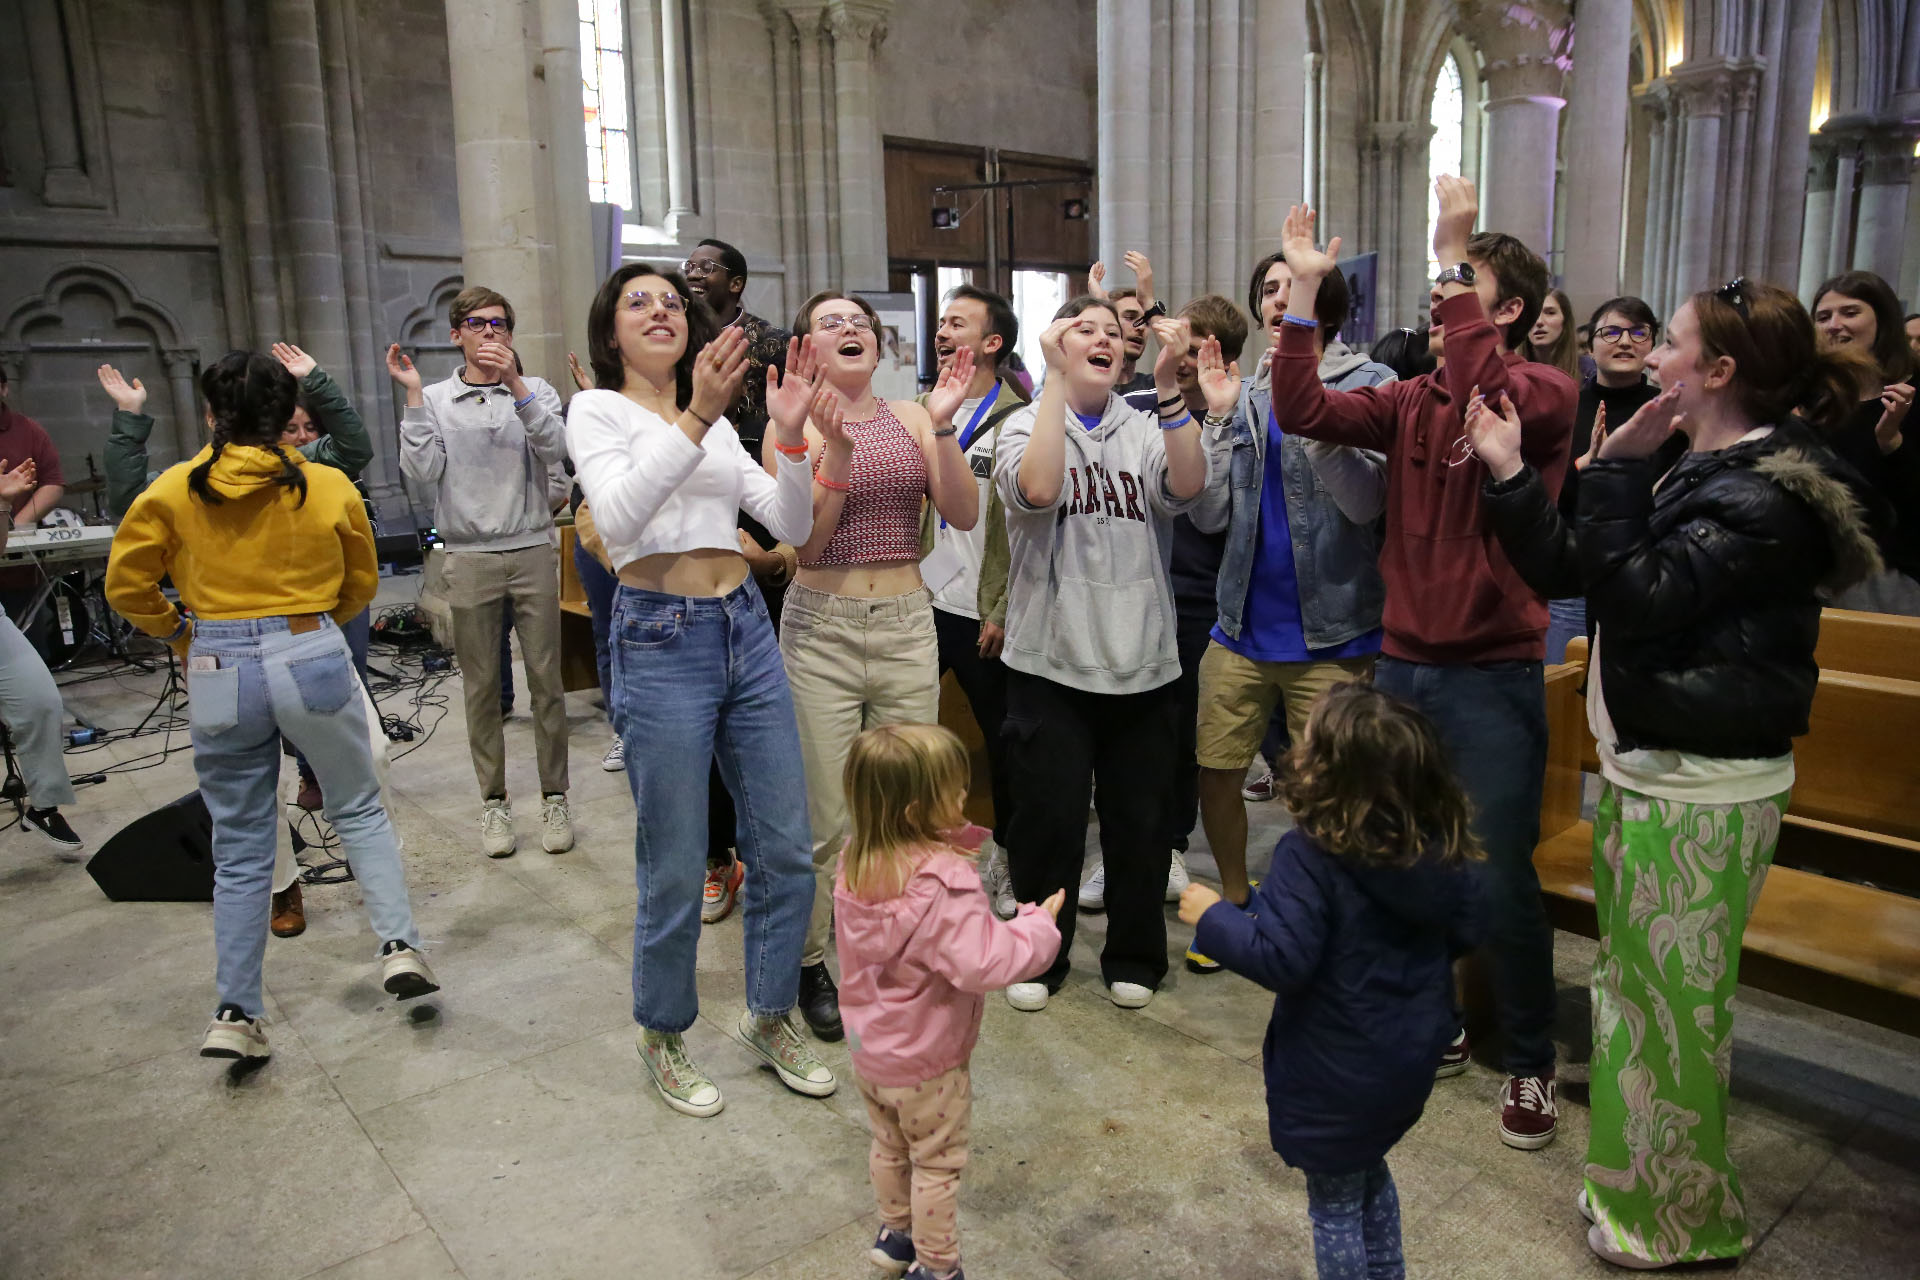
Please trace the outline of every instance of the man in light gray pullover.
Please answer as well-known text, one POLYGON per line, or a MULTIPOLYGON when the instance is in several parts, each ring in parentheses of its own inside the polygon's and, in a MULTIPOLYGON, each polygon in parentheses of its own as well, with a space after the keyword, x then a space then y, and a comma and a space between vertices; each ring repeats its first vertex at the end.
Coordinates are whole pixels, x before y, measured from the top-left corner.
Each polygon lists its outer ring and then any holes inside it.
POLYGON ((423 390, 419 373, 395 345, 388 352, 388 372, 406 391, 400 446, 402 473, 421 497, 432 499, 437 530, 447 546, 445 589, 453 615, 454 650, 462 675, 471 754, 483 798, 482 844, 489 857, 509 857, 517 846, 506 784, 500 687, 502 609, 508 600, 521 644, 532 703, 542 800, 542 846, 550 853, 565 852, 574 844, 568 804, 567 734, 559 658, 558 566, 547 494, 549 475, 563 467, 565 455, 561 400, 547 381, 520 373, 513 347, 514 312, 506 297, 481 286, 469 286, 453 299, 448 317, 466 364, 454 376, 423 390))

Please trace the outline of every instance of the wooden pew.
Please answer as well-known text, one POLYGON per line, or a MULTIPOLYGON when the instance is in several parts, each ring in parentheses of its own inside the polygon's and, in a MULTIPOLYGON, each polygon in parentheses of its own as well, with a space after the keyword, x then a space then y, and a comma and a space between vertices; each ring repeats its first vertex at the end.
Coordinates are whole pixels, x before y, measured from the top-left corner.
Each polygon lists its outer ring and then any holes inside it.
POLYGON ((1920 618, 1825 608, 1815 655, 1821 670, 1908 680, 1920 680, 1920 618))
MULTIPOLYGON (((1920 681, 1824 670, 1811 715, 1812 732, 1796 742, 1796 787, 1776 858, 1747 927, 1741 963, 1741 982, 1920 1036, 1920 899, 1890 888, 1920 882, 1920 681), (1873 886, 1838 878, 1864 873, 1873 886)), ((1579 767, 1597 772, 1597 751, 1587 730, 1583 695, 1585 642, 1569 646, 1569 664, 1549 669, 1547 684, 1550 740, 1540 842, 1534 857, 1550 916, 1558 927, 1596 936, 1592 880, 1593 828, 1579 818, 1579 767)))
POLYGON ((598 689, 598 675, 591 623, 591 613, 574 561, 575 531, 571 523, 560 524, 559 599, 561 614, 561 669, 564 692, 598 689))

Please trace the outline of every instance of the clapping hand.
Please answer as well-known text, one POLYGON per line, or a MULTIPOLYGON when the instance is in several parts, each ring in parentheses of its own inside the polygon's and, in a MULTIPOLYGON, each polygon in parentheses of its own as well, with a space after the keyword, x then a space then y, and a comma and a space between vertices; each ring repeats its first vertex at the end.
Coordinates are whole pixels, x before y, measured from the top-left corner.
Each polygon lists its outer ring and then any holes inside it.
POLYGON ((505 383, 518 372, 513 349, 504 342, 488 339, 481 341, 471 361, 482 373, 492 377, 495 381, 505 383))
POLYGON ((1292 205, 1283 224, 1282 251, 1288 267, 1296 282, 1310 280, 1316 283, 1334 272, 1342 239, 1335 236, 1323 251, 1318 248, 1315 236, 1317 213, 1309 205, 1292 205))
POLYGON ((810 335, 790 337, 784 375, 776 364, 769 363, 765 370, 765 394, 767 410, 779 434, 779 443, 795 449, 804 443, 804 429, 815 394, 814 383, 818 367, 818 356, 810 335))
POLYGON ((1875 435, 1877 444, 1883 454, 1890 454, 1898 450, 1903 441, 1903 422, 1913 404, 1915 389, 1912 384, 1905 382, 1886 385, 1880 398, 1885 409, 1876 426, 1875 435))
POLYGON ((1062 372, 1066 366, 1063 345, 1064 336, 1078 321, 1077 316, 1053 320, 1040 334, 1040 343, 1047 370, 1051 373, 1062 372))
POLYGON ((34 459, 29 457, 17 467, 8 470, 5 458, 0 460, 0 501, 9 504, 35 490, 37 471, 34 459))
POLYGON ((941 369, 936 384, 928 395, 926 407, 936 428, 943 428, 952 422, 954 415, 965 400, 967 391, 973 377, 975 364, 972 348, 958 347, 947 365, 941 369))
POLYGON ((409 403, 422 392, 421 376, 410 357, 403 353, 398 344, 390 344, 386 357, 386 367, 391 379, 410 395, 409 403))
POLYGON ((1685 415, 1677 410, 1677 398, 1685 384, 1681 382, 1661 392, 1658 396, 1641 407, 1625 424, 1609 433, 1597 450, 1597 458, 1610 460, 1638 460, 1652 455, 1685 420, 1685 415))
POLYGON ((854 446, 852 440, 845 430, 845 402, 831 387, 822 386, 813 399, 810 412, 810 421, 822 438, 827 455, 850 461, 854 446))
POLYGON ((1106 269, 1104 261, 1096 261, 1089 268, 1087 274, 1088 287, 1087 291, 1090 296, 1103 300, 1107 299, 1107 292, 1104 286, 1106 269))
POLYGON ((718 420, 734 402, 745 377, 748 363, 748 344, 745 332, 736 326, 724 329, 704 347, 694 361, 693 384, 689 407, 694 414, 709 425, 718 420))
POLYGON ((1503 481, 1510 479, 1522 468, 1521 448, 1522 434, 1520 419, 1506 392, 1500 391, 1498 412, 1477 389, 1465 412, 1465 429, 1472 448, 1485 464, 1494 478, 1503 481))
POLYGON ((1224 417, 1232 412, 1237 402, 1240 388, 1240 372, 1237 360, 1230 365, 1224 364, 1220 346, 1216 338, 1210 335, 1203 340, 1198 361, 1198 380, 1210 414, 1217 417, 1224 417))
POLYGON ((594 385, 592 377, 582 366, 574 352, 569 351, 567 358, 570 373, 578 390, 585 390, 592 389, 594 385))
POLYGON ((97 371, 99 382, 114 402, 118 410, 132 414, 141 413, 148 394, 138 377, 130 383, 111 364, 101 364, 97 371))
POLYGON ((1197 925, 1202 915, 1214 904, 1222 901, 1221 895, 1201 883, 1190 883, 1181 896, 1178 906, 1178 917, 1184 924, 1197 925))
POLYGON ((1587 451, 1573 461, 1576 471, 1583 471, 1595 458, 1607 435, 1607 411, 1605 403, 1600 403, 1597 408, 1587 451))
POLYGON ((1151 263, 1146 254, 1137 250, 1127 250, 1123 257, 1124 264, 1136 274, 1136 295, 1143 308, 1150 309, 1155 297, 1153 290, 1154 273, 1151 263))
POLYGON ((1455 265, 1466 259, 1468 242, 1478 215, 1477 193, 1473 183, 1462 177, 1443 174, 1436 178, 1435 186, 1438 208, 1433 235, 1433 245, 1437 260, 1444 266, 1455 265))
POLYGON ((271 345, 271 354, 297 379, 303 379, 317 367, 315 360, 301 349, 291 344, 278 342, 271 345))
POLYGON ((1176 386, 1176 371, 1180 362, 1188 356, 1192 344, 1191 328, 1188 320, 1157 317, 1151 323, 1151 332, 1160 345, 1156 357, 1153 372, 1157 388, 1163 385, 1171 387, 1176 386))

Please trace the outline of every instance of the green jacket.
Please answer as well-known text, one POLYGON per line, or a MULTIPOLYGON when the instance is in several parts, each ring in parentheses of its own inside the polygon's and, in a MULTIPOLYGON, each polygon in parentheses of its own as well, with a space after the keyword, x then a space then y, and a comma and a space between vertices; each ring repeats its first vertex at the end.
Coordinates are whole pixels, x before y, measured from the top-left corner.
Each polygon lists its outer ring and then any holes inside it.
MULTIPOLYGON (((317 366, 301 383, 302 395, 327 433, 299 450, 308 461, 331 466, 357 481, 363 468, 373 459, 373 446, 363 420, 331 377, 317 366)), ((109 436, 104 449, 104 465, 109 509, 116 521, 122 518, 148 483, 147 442, 155 422, 152 415, 114 411, 109 436)))
MULTIPOLYGON (((1005 623, 1010 556, 1004 507, 995 485, 988 481, 985 538, 976 604, 982 620, 1004 627, 1005 623)), ((1027 405, 1018 384, 1003 375, 1000 380, 1003 395, 982 425, 982 431, 995 429, 1013 414, 1027 405)), ((937 514, 930 500, 923 504, 920 531, 921 557, 933 550, 937 514)), ((923 392, 915 401, 924 407, 928 396, 923 392)))

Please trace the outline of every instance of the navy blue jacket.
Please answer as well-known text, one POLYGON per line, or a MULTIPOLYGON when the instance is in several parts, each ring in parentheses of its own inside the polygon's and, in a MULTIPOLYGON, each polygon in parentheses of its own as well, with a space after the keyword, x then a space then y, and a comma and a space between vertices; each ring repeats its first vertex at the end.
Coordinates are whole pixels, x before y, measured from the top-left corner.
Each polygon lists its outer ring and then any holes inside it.
POLYGON ((1428 859, 1409 867, 1374 866, 1334 857, 1296 829, 1281 838, 1269 873, 1244 911, 1223 900, 1201 916, 1194 948, 1277 993, 1263 1049, 1272 1147, 1287 1163, 1310 1172, 1341 1173, 1372 1168, 1420 1117, 1443 1051, 1457 1030, 1452 1008, 1450 960, 1474 941, 1474 876, 1463 868, 1442 868, 1428 859))

